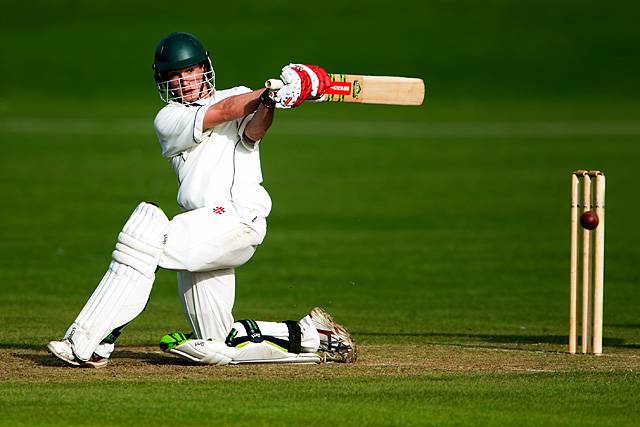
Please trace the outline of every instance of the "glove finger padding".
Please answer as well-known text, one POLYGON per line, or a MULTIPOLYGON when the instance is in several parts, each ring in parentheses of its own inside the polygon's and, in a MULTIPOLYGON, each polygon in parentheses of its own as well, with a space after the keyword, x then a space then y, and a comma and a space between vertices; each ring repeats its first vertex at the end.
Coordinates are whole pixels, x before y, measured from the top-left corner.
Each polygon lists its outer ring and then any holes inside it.
POLYGON ((321 67, 316 65, 311 65, 307 64, 302 66, 306 68, 311 77, 314 86, 312 90, 311 96, 316 97, 322 96, 327 88, 329 88, 331 84, 331 80, 327 72, 321 67))
POLYGON ((290 68, 294 70, 306 73, 309 77, 311 81, 311 90, 310 97, 321 97, 325 91, 331 84, 330 78, 327 72, 321 67, 316 65, 300 64, 289 64, 286 68, 290 68))
POLYGON ((283 67, 280 77, 284 84, 282 88, 275 93, 274 99, 277 103, 276 108, 292 108, 298 106, 310 96, 313 86, 310 75, 300 68, 295 66, 290 65, 283 67))

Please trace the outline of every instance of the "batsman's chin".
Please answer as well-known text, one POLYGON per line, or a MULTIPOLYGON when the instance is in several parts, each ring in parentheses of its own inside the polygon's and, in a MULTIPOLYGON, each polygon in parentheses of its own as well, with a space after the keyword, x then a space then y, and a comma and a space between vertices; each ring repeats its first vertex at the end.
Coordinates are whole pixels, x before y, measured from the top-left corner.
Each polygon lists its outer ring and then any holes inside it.
POLYGON ((197 101, 200 97, 198 93, 195 91, 191 91, 189 92, 183 92, 182 97, 183 101, 188 103, 197 101))

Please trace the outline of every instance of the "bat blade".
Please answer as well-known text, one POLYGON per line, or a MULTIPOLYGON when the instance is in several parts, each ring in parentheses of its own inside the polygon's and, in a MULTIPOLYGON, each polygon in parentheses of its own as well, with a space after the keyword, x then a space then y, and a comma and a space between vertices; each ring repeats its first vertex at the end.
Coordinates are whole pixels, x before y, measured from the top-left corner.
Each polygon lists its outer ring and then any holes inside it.
MULTIPOLYGON (((338 74, 329 74, 331 81, 331 85, 325 92, 321 100, 327 102, 342 102, 395 105, 421 105, 424 99, 425 87, 423 80, 418 78, 397 77, 389 76, 373 76, 338 74)), ((276 90, 282 87, 282 82, 276 79, 271 79, 264 83, 266 87, 276 90)))

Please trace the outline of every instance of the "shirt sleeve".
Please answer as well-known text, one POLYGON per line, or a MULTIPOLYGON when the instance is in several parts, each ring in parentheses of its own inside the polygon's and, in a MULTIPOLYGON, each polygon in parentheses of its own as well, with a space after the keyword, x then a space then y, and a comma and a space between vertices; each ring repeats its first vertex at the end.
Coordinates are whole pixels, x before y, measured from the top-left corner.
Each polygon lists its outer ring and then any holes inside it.
POLYGON ((154 127, 162 148, 162 156, 165 158, 170 158, 190 148, 203 141, 203 132, 202 125, 204 116, 209 105, 198 106, 168 105, 159 112, 154 121, 154 127))

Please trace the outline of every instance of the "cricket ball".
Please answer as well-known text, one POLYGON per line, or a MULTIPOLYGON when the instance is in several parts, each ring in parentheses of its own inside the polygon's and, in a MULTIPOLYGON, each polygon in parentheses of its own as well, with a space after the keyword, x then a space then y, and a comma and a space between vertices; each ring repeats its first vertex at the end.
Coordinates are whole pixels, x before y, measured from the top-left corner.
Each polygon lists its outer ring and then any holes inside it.
POLYGON ((580 218, 580 222, 582 227, 588 230, 593 230, 597 227, 599 223, 599 219, 596 213, 592 211, 587 211, 582 214, 580 218))

